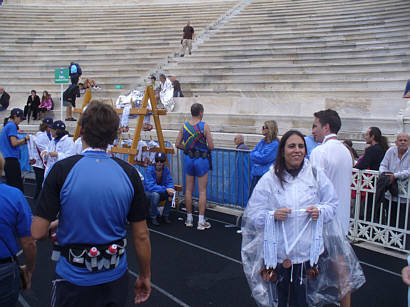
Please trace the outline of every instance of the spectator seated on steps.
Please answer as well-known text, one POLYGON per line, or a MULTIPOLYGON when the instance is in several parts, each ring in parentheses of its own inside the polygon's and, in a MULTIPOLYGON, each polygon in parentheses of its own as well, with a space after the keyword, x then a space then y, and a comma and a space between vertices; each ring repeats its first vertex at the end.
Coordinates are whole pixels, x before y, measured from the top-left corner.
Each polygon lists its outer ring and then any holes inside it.
POLYGON ((39 111, 40 99, 35 90, 33 90, 32 89, 30 97, 29 95, 27 101, 25 108, 24 106, 24 116, 27 117, 28 122, 30 122, 30 118, 32 114, 33 115, 33 119, 36 120, 37 120, 38 112, 39 111))
POLYGON ((43 93, 39 107, 39 118, 40 120, 43 114, 45 116, 48 111, 53 110, 54 103, 51 97, 51 93, 50 95, 47 91, 43 91, 43 93))

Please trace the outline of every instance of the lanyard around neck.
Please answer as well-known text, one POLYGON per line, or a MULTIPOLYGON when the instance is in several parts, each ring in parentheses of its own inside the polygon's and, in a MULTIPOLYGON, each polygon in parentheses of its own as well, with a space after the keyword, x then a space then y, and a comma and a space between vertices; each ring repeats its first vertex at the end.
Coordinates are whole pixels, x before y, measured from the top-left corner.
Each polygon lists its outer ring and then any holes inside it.
POLYGON ((337 139, 337 135, 335 134, 330 134, 326 136, 325 136, 323 141, 322 144, 323 144, 330 139, 337 139))
MULTIPOLYGON (((310 217, 309 219, 303 228, 298 234, 294 242, 289 246, 287 238, 287 235, 285 227, 284 228, 285 221, 282 221, 282 228, 285 244, 285 249, 286 255, 290 256, 289 255, 290 253, 299 241, 309 225, 311 223, 312 219, 310 217)), ((306 212, 306 210, 304 209, 301 209, 297 210, 293 210, 293 212, 306 212)))

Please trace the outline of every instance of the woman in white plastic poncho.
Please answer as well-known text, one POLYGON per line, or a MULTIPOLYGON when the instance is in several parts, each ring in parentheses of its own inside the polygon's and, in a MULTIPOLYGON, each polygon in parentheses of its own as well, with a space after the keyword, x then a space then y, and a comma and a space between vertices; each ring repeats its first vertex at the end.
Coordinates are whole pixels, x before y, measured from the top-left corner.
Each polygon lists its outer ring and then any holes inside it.
POLYGON ((291 130, 283 135, 279 148, 275 166, 260 179, 249 201, 244 214, 242 229, 243 238, 242 245, 242 258, 244 270, 254 298, 259 306, 277 306, 282 307, 318 306, 336 302, 347 293, 359 288, 365 281, 361 268, 335 217, 336 208, 338 201, 333 185, 322 171, 314 169, 306 158, 306 146, 303 136, 300 132, 291 130), (344 255, 345 264, 342 269, 335 261, 340 254, 344 255))

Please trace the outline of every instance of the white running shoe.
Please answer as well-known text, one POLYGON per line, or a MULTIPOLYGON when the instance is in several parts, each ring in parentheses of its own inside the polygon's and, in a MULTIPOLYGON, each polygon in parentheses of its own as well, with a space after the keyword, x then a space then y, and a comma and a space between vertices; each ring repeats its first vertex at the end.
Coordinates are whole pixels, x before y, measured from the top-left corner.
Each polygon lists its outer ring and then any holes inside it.
POLYGON ((193 227, 193 219, 186 219, 185 223, 186 227, 193 227))
POLYGON ((211 228, 211 224, 209 222, 205 221, 201 223, 198 223, 197 230, 203 230, 211 228))

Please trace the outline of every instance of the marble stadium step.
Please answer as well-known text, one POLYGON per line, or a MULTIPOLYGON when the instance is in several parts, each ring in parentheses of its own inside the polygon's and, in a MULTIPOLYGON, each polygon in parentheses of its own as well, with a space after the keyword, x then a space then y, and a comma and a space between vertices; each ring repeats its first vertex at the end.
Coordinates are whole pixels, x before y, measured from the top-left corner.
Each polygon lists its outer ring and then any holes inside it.
POLYGON ((314 50, 318 52, 332 50, 345 50, 347 51, 361 49, 375 49, 384 48, 392 46, 403 48, 409 46, 410 44, 409 40, 405 38, 391 40, 388 44, 375 40, 364 42, 357 42, 353 41, 349 42, 332 43, 320 42, 314 42, 299 44, 296 43, 287 45, 278 44, 269 48, 261 48, 257 50, 250 50, 247 48, 236 49, 229 46, 221 48, 198 49, 193 51, 194 55, 199 54, 219 55, 242 55, 255 54, 253 55, 261 54, 275 50, 287 51, 298 50, 305 50, 308 52, 314 50))
POLYGON ((402 58, 408 59, 409 58, 407 46, 403 48, 402 47, 388 49, 380 48, 372 50, 365 49, 345 51, 335 50, 330 50, 319 52, 302 52, 302 50, 295 50, 294 52, 284 53, 281 51, 271 50, 271 52, 267 52, 255 55, 251 54, 247 56, 235 55, 216 55, 210 56, 199 54, 195 51, 192 56, 188 56, 183 58, 171 58, 167 67, 177 68, 182 65, 195 67, 202 66, 208 67, 210 64, 227 65, 228 67, 241 66, 248 64, 272 64, 272 62, 290 60, 298 61, 307 60, 327 60, 350 59, 354 60, 359 58, 379 60, 379 59, 402 58))
POLYGON ((184 82, 185 86, 197 90, 210 88, 215 91, 232 90, 252 91, 265 90, 270 90, 274 92, 279 91, 314 91, 335 91, 339 90, 352 91, 376 91, 383 86, 383 90, 397 91, 403 91, 406 79, 394 80, 358 81, 352 80, 330 80, 324 76, 323 80, 273 80, 275 81, 253 78, 249 78, 249 80, 239 80, 235 81, 231 79, 227 81, 219 80, 215 80, 192 82, 184 82))
POLYGON ((407 8, 405 0, 393 1, 388 2, 384 1, 361 1, 358 3, 355 1, 337 1, 323 2, 318 5, 318 2, 310 4, 299 3, 295 5, 286 2, 285 7, 281 7, 280 3, 276 1, 274 5, 271 4, 263 5, 263 3, 257 1, 253 2, 238 16, 235 18, 250 16, 252 19, 255 15, 262 16, 284 18, 292 18, 292 16, 301 16, 305 18, 309 16, 314 19, 325 19, 334 18, 344 12, 344 16, 347 18, 352 15, 360 17, 365 16, 369 16, 377 14, 384 14, 389 11, 399 8, 407 8))
MULTIPOLYGON (((395 82, 400 81, 407 81, 409 76, 407 71, 401 71, 368 72, 346 73, 341 72, 337 73, 333 72, 317 73, 305 73, 301 74, 295 73, 291 74, 275 73, 255 73, 239 74, 227 73, 211 75, 204 75, 196 72, 183 74, 181 73, 176 74, 182 86, 188 83, 210 82, 230 80, 239 82, 241 81, 264 82, 272 81, 277 82, 298 82, 306 81, 317 82, 324 80, 335 82, 371 82, 375 81, 382 82, 387 79, 395 82)), ((171 73, 165 72, 166 76, 171 73)), ((172 70, 176 73, 178 71, 172 70)))
MULTIPOLYGON (((197 73, 209 74, 224 73, 244 73, 249 72, 256 73, 260 72, 267 73, 273 71, 276 73, 293 73, 297 72, 302 73, 325 72, 342 72, 347 69, 347 73, 353 72, 370 71, 376 72, 389 71, 398 69, 399 70, 408 68, 408 62, 398 61, 390 61, 383 63, 383 65, 372 63, 350 64, 336 64, 332 65, 318 64, 292 65, 280 64, 269 66, 263 66, 255 67, 249 66, 228 68, 218 67, 212 67, 196 69, 197 73)), ((175 74, 180 76, 182 70, 177 73, 175 74)), ((174 72, 171 68, 169 71, 174 72)))
POLYGON ((366 98, 370 99, 379 97, 381 98, 388 99, 402 97, 403 93, 403 87, 399 89, 387 89, 383 88, 371 89, 351 90, 347 91, 343 89, 321 89, 315 90, 303 89, 288 91, 290 90, 279 90, 273 91, 270 89, 254 89, 250 90, 238 89, 230 89, 218 90, 210 88, 192 88, 184 89, 184 95, 186 91, 188 97, 211 97, 220 96, 232 97, 269 98, 285 97, 288 99, 282 99, 283 103, 287 103, 291 98, 291 101, 295 100, 307 102, 311 96, 316 99, 320 99, 324 97, 345 98, 357 97, 358 99, 362 98, 366 98))

